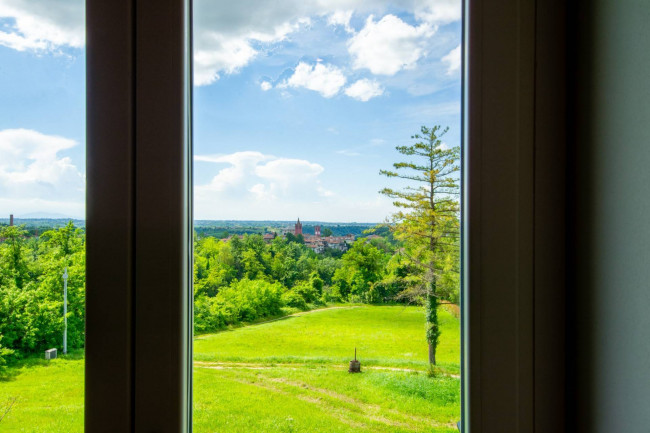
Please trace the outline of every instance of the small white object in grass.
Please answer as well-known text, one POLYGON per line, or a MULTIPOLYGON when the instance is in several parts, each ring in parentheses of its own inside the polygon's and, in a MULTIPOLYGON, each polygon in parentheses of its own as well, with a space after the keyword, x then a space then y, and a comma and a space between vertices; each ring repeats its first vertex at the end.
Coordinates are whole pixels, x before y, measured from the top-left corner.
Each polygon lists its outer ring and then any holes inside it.
POLYGON ((54 359, 57 358, 57 350, 56 348, 52 348, 45 351, 45 359, 48 360, 54 359))

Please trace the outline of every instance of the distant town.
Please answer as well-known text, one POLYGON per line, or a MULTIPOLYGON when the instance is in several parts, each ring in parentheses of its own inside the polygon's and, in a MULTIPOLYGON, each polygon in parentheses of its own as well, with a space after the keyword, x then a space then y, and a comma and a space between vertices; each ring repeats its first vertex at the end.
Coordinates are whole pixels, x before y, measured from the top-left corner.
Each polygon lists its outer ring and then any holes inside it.
MULTIPOLYGON (((227 241, 236 236, 242 238, 246 234, 260 234, 268 244, 278 236, 303 243, 316 253, 321 253, 329 249, 343 252, 347 251, 357 238, 362 237, 370 238, 381 237, 376 234, 368 234, 367 230, 378 226, 374 223, 317 222, 319 221, 303 222, 298 218, 296 222, 284 221, 252 221, 224 220, 194 220, 194 228, 197 238, 214 237, 227 241)), ((76 227, 85 229, 85 220, 60 217, 52 218, 43 217, 29 218, 15 218, 12 214, 8 218, 0 218, 0 226, 13 225, 20 225, 25 227, 29 237, 37 237, 45 231, 62 227, 72 220, 76 227)), ((384 233, 381 228, 378 233, 384 233)))
MULTIPOLYGON (((328 248, 344 252, 348 250, 350 246, 355 240, 356 236, 351 233, 343 235, 334 236, 332 230, 328 229, 327 233, 321 233, 321 225, 317 225, 313 226, 313 234, 303 232, 303 225, 298 217, 298 219, 293 229, 284 229, 279 232, 264 233, 263 237, 266 242, 270 242, 278 236, 282 236, 286 238, 300 239, 304 241, 305 245, 317 253, 322 253, 328 248)), ((228 241, 234 236, 243 237, 243 235, 236 234, 223 238, 223 241, 228 241)), ((369 238, 380 237, 377 235, 370 235, 369 238)))

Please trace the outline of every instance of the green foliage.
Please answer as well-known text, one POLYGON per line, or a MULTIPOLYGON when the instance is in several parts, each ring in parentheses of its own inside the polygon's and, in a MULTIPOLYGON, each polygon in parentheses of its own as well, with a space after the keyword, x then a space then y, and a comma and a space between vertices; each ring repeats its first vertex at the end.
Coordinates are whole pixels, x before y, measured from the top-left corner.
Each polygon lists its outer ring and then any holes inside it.
POLYGON ((342 266, 335 271, 332 280, 342 297, 354 302, 364 302, 375 303, 390 300, 384 297, 385 293, 378 284, 385 274, 385 266, 388 261, 389 256, 373 245, 366 239, 361 239, 356 241, 348 251, 342 256, 342 266))
POLYGON ((266 317, 279 315, 283 312, 280 307, 284 306, 282 299, 283 287, 278 283, 272 283, 262 280, 250 280, 245 278, 234 282, 229 286, 224 288, 214 297, 196 297, 194 304, 195 331, 199 333, 220 330, 230 325, 234 325, 244 322, 251 322, 266 317))
POLYGON ((2 340, 2 336, 0 333, 0 373, 1 375, 4 371, 7 363, 8 358, 12 356, 14 354, 14 350, 9 349, 5 347, 1 344, 2 340))
POLYGON ((279 314, 279 311, 265 311, 242 315, 238 311, 247 311, 248 300, 233 297, 233 290, 240 290, 238 283, 245 281, 266 282, 281 287, 280 306, 304 310, 324 302, 338 302, 345 301, 378 303, 392 300, 397 292, 382 281, 388 277, 386 266, 394 252, 394 247, 380 239, 359 239, 347 252, 339 254, 340 258, 317 254, 300 242, 302 236, 289 234, 285 237, 279 236, 267 243, 257 234, 246 234, 241 237, 235 236, 226 241, 208 237, 196 240, 194 267, 195 307, 195 332, 202 333, 219 329, 245 321, 257 320, 279 314))
POLYGON ((286 306, 296 308, 300 310, 307 310, 307 303, 301 293, 295 290, 290 290, 285 292, 282 296, 282 301, 286 306))
POLYGON ((25 237, 27 233, 23 226, 7 226, 0 229, 0 239, 5 239, 0 251, 1 263, 0 274, 1 281, 13 280, 13 282, 18 289, 22 289, 29 275, 28 266, 25 249, 25 237))
MULTIPOLYGON (((377 303, 391 300, 397 292, 384 282, 392 271, 385 265, 391 261, 394 247, 378 239, 357 241, 346 253, 338 252, 336 257, 315 253, 301 242, 302 237, 278 237, 267 243, 259 234, 245 234, 221 240, 213 237, 194 237, 194 298, 195 332, 202 333, 219 330, 245 322, 253 322, 281 315, 286 307, 303 310, 325 303, 348 301, 377 303)), ((71 223, 45 232, 39 238, 30 236, 22 227, 3 227, 0 249, 0 332, 3 336, 3 345, 20 357, 52 347, 61 347, 63 328, 63 270, 68 268, 68 345, 70 349, 82 348, 84 344, 85 304, 85 237, 83 231, 71 223)))
POLYGON ((3 259, 0 263, 0 334, 7 349, 15 351, 14 356, 24 356, 30 353, 53 347, 61 347, 63 330, 63 283, 62 274, 67 266, 68 272, 68 345, 70 349, 84 347, 85 313, 85 253, 83 232, 70 221, 67 225, 45 233, 39 238, 27 238, 27 232, 19 227, 4 227, 0 233, 0 237, 4 238, 4 242, 0 243, 0 255, 3 259))

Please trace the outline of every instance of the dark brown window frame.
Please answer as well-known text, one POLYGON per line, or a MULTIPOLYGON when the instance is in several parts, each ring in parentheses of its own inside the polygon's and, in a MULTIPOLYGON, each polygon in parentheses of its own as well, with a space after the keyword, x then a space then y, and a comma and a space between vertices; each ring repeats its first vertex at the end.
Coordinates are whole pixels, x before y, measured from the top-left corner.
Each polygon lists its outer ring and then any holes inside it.
MULTIPOLYGON (((190 0, 113 0, 109 2, 87 2, 87 314, 85 423, 87 432, 191 432, 191 169, 190 0)), ((564 423, 564 128, 564 4, 559 0, 540 2, 529 0, 465 0, 463 113, 465 153, 464 157, 463 350, 463 415, 465 432, 562 432, 564 423)))

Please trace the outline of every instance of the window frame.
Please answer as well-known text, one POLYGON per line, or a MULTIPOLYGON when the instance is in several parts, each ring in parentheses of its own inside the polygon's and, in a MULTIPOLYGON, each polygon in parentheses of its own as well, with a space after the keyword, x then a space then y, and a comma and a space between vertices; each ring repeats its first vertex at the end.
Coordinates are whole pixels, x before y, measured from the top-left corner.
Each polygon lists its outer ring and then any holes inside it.
POLYGON ((191 140, 190 1, 116 0, 109 2, 86 2, 87 54, 87 290, 85 431, 191 431, 191 391, 192 291, 191 140))
MULTIPOLYGON (((110 2, 87 2, 87 293, 85 431, 164 432, 191 432, 192 227, 191 204, 191 87, 190 58, 191 0, 114 0, 110 2)), ((565 5, 559 0, 540 2, 532 0, 463 0, 463 139, 464 145, 462 310, 463 346, 462 412, 465 432, 498 432, 564 431, 564 151, 565 141, 564 100, 565 5)))

